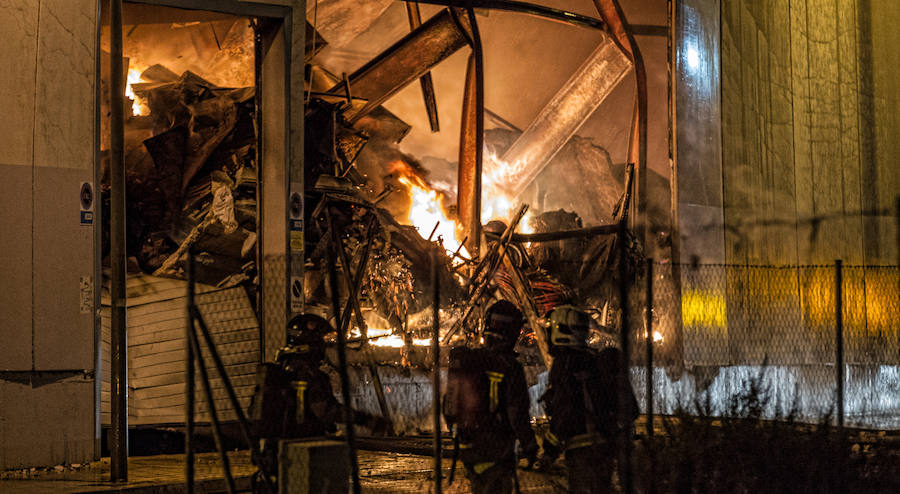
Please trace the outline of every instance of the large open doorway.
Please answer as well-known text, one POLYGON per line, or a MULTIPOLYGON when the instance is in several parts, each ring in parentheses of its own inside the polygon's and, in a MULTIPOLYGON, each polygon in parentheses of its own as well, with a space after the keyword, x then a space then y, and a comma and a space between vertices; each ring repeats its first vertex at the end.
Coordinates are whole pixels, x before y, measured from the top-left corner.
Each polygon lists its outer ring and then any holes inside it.
MULTIPOLYGON (((123 65, 127 75, 125 115, 126 242, 127 268, 129 423, 133 426, 151 426, 184 422, 185 270, 188 247, 199 256, 195 279, 208 302, 209 317, 222 323, 214 335, 239 398, 249 401, 256 364, 265 358, 267 344, 262 322, 267 317, 284 319, 284 270, 266 266, 264 259, 286 251, 284 216, 286 197, 288 106, 286 88, 289 56, 289 8, 239 2, 140 0, 123 4, 123 65), (271 289, 271 301, 262 302, 271 289)), ((108 16, 102 1, 101 56, 98 107, 100 126, 98 171, 102 204, 103 234, 99 246, 104 281, 99 356, 102 380, 98 398, 101 425, 109 424, 108 198, 109 100, 108 95, 109 39, 108 16)), ((202 406, 198 418, 202 423, 205 412, 202 406)))

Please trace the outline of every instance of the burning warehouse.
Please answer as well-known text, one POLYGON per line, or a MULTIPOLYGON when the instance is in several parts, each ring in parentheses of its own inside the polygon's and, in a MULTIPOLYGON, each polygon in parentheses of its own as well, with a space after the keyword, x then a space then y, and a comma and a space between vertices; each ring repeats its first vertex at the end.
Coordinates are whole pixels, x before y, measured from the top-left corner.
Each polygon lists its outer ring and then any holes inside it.
MULTIPOLYGON (((197 385, 196 421, 238 423, 254 392, 258 363, 272 362, 288 342, 287 322, 299 313, 319 315, 336 329, 325 336, 331 381, 358 410, 387 418, 395 435, 433 432, 431 371, 447 368, 446 349, 483 343, 485 309, 501 299, 515 303, 526 319, 518 349, 537 420, 549 369, 548 315, 555 307, 575 305, 591 317, 590 345, 625 349, 635 382, 657 378, 657 412, 672 412, 677 393, 727 389, 765 364, 776 366, 775 389, 799 388, 805 400, 832 383, 819 369, 835 363, 833 300, 843 300, 848 378, 870 387, 846 405, 860 414, 896 367, 896 195, 900 183, 892 165, 898 124, 888 107, 897 89, 890 62, 897 8, 860 1, 850 7, 817 0, 766 3, 693 0, 490 2, 359 0, 138 0, 122 2, 121 19, 107 0, 20 0, 0 24, 11 33, 1 100, 11 113, 3 127, 8 197, 3 215, 4 337, 0 378, 4 468, 88 461, 134 427, 183 429, 189 401, 186 362, 194 353, 209 369, 209 401, 197 385), (60 427, 33 445, 11 431, 33 429, 31 415, 60 427), (201 318, 220 361, 185 331, 201 318), (823 266, 837 259, 849 267, 839 290, 823 266), (73 418, 52 410, 61 399, 72 403, 73 418), (640 369, 645 350, 656 360, 640 369)), ((877 412, 892 418, 900 409, 900 397, 886 391, 877 412)), ((637 389, 643 408, 649 389, 637 389)))
MULTIPOLYGON (((229 355, 230 376, 246 407, 256 361, 272 358, 283 343, 283 299, 265 289, 290 278, 290 312, 304 311, 332 318, 328 254, 335 254, 339 273, 337 295, 353 315, 337 319, 363 347, 381 347, 380 362, 417 366, 427 354, 414 351, 415 342, 428 341, 432 285, 438 280, 444 313, 443 344, 471 339, 484 306, 503 297, 528 307, 530 337, 540 343, 535 362, 549 359, 538 328, 542 317, 559 304, 574 303, 594 308, 597 322, 614 336, 619 259, 637 267, 643 255, 642 242, 629 233, 618 242, 616 222, 639 213, 629 190, 641 180, 639 129, 646 126, 645 116, 609 118, 606 127, 635 122, 634 132, 625 131, 632 154, 614 157, 604 146, 577 133, 632 70, 632 64, 596 19, 581 17, 567 28, 585 30, 595 46, 544 106, 535 106, 533 121, 521 129, 485 106, 486 80, 478 20, 464 10, 433 6, 408 8, 407 34, 393 35, 397 10, 384 1, 383 12, 368 19, 357 37, 329 32, 340 11, 324 6, 320 23, 305 25, 303 170, 290 184, 304 183, 302 193, 290 188, 288 254, 265 254, 278 242, 265 239, 267 207, 284 182, 267 178, 266 127, 282 115, 265 104, 265 45, 269 20, 254 17, 140 4, 126 4, 122 70, 127 73, 124 121, 126 299, 132 314, 129 366, 134 393, 130 413, 133 424, 175 423, 182 414, 180 370, 185 341, 170 322, 180 306, 171 296, 186 284, 188 256, 197 256, 193 281, 226 305, 209 302, 207 317, 223 318, 229 334, 221 349, 229 355), (356 46, 369 36, 384 47, 348 75, 346 58, 368 56, 356 46), (416 111, 389 108, 391 100, 407 105, 418 79, 422 94, 412 96, 416 111), (425 110, 428 127, 416 128, 405 120, 425 110), (438 259, 435 280, 431 259, 438 259)), ((103 218, 111 214, 110 145, 110 68, 101 65, 99 202, 103 218)), ((111 258, 110 222, 101 222, 104 263, 111 258)), ((110 420, 108 381, 102 385, 103 423, 110 420)), ((103 317, 101 345, 108 349, 112 317, 103 317)), ((660 208, 656 222, 665 242, 665 214, 660 208)), ((101 31, 100 51, 110 50, 108 31, 101 31)), ((650 180, 660 195, 667 194, 663 180, 650 180)), ((379 388, 381 411, 388 411, 379 388)), ((100 303, 115 305, 111 294, 100 303)))

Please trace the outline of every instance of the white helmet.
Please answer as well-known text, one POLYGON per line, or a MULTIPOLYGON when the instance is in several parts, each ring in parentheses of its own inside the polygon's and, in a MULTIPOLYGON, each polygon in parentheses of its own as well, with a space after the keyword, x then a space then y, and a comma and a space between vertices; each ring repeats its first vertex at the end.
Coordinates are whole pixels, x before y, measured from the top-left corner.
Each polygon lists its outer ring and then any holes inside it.
POLYGON ((549 319, 549 338, 551 346, 562 347, 586 347, 589 334, 591 319, 589 315, 583 311, 571 305, 565 305, 554 308, 551 312, 549 319))

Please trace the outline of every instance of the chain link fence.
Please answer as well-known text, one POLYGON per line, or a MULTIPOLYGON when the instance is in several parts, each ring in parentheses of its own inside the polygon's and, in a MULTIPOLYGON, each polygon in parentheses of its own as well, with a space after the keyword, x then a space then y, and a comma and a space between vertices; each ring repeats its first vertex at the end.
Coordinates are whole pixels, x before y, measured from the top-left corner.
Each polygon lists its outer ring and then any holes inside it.
MULTIPOLYGON (((646 347, 647 321, 636 333, 636 351, 632 355, 632 374, 652 372, 655 413, 668 414, 695 406, 699 402, 710 404, 713 415, 731 414, 732 397, 752 381, 758 381, 769 397, 762 417, 775 419, 790 414, 801 421, 816 422, 828 415, 837 421, 840 400, 847 425, 883 429, 897 429, 900 416, 900 390, 895 385, 900 355, 900 327, 896 317, 900 313, 899 272, 897 267, 821 266, 675 265, 657 264, 646 267, 653 277, 651 337, 654 362, 646 366, 647 355, 637 347, 646 347)), ((635 380, 636 390, 647 395, 646 375, 635 380)), ((642 303, 648 299, 648 293, 635 297, 642 303)))
POLYGON ((639 325, 631 327, 630 377, 643 414, 638 430, 641 437, 631 459, 635 469, 634 489, 641 492, 692 491, 696 492, 775 491, 832 492, 860 491, 889 492, 897 488, 894 476, 897 453, 884 438, 900 425, 900 387, 897 380, 900 351, 900 270, 895 266, 846 266, 842 264, 806 266, 676 265, 649 261, 637 269, 628 304, 639 325))

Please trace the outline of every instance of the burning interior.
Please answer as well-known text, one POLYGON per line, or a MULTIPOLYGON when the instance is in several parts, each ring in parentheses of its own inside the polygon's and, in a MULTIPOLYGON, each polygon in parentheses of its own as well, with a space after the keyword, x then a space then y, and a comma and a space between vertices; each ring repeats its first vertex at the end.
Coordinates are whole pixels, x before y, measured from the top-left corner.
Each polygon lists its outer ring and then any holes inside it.
MULTIPOLYGON (((435 273, 440 282, 441 340, 446 345, 458 339, 478 339, 479 312, 497 298, 512 300, 525 310, 532 329, 522 346, 538 363, 549 358, 536 330, 550 309, 567 302, 591 309, 596 317, 599 340, 615 338, 620 262, 637 266, 645 254, 641 241, 629 233, 617 238, 617 226, 634 209, 630 192, 635 169, 614 161, 602 143, 576 134, 632 69, 632 64, 608 35, 598 32, 598 45, 523 130, 494 112, 485 104, 485 70, 477 16, 454 8, 429 8, 426 21, 415 2, 406 4, 404 20, 383 1, 385 14, 370 18, 353 40, 331 27, 330 10, 319 11, 306 78, 305 140, 306 242, 305 308, 328 318, 333 313, 328 278, 329 254, 336 251, 342 304, 355 314, 344 316, 352 341, 402 349, 399 361, 407 363, 413 347, 427 345, 431 327, 432 284, 435 273), (439 99, 462 103, 448 115, 439 99), (380 51, 364 59, 362 44, 380 51), (439 267, 432 274, 431 256, 439 267)), ((665 252, 665 213, 653 211, 653 252, 665 252)), ((517 89, 509 86, 502 97, 507 98, 517 89)), ((655 335, 657 343, 666 338, 660 329, 655 335)))
MULTIPOLYGON (((306 265, 305 296, 308 310, 329 313, 324 254, 332 244, 328 229, 338 229, 347 259, 359 264, 363 249, 369 251, 368 268, 358 288, 360 316, 351 322, 351 329, 374 345, 397 346, 423 338, 428 318, 415 316, 427 308, 431 251, 439 252, 444 302, 459 309, 447 321, 496 296, 530 303, 537 318, 564 301, 597 308, 599 325, 608 325, 609 300, 614 299, 616 251, 613 238, 585 228, 612 224, 626 212, 628 171, 602 145, 575 133, 632 67, 608 36, 524 131, 485 108, 486 124, 475 109, 484 96, 477 82, 475 35, 478 23, 462 10, 438 9, 423 25, 418 7, 410 7, 410 32, 349 75, 331 71, 346 64, 340 47, 332 47, 328 38, 309 25, 305 154, 306 212, 306 265), (459 138, 458 163, 406 153, 403 143, 412 126, 382 104, 420 78, 434 141, 459 138), (466 70, 455 79, 463 98, 461 129, 441 132, 430 70, 458 52, 469 51, 466 70), (552 241, 530 242, 526 235, 565 232, 552 241), (508 251, 511 262, 498 266, 497 251, 508 251)), ((257 294, 259 258, 257 240, 259 153, 254 20, 224 14, 129 4, 124 51, 128 75, 126 119, 127 246, 131 272, 183 280, 185 255, 190 247, 201 255, 198 281, 221 288, 240 285, 257 294)), ((107 165, 104 169, 103 198, 108 202, 107 165)), ((342 285, 342 296, 350 297, 350 279, 342 285)), ((633 263, 640 257, 640 246, 632 244, 633 263)), ((108 115, 108 101, 103 100, 100 113, 108 115)), ((378 17, 355 29, 368 30, 378 17)), ((323 28, 330 30, 326 11, 323 28)))
MULTIPOLYGON (((252 392, 252 374, 264 354, 261 328, 263 291, 261 278, 263 193, 261 177, 278 170, 277 152, 264 156, 262 134, 284 118, 273 105, 264 112, 260 88, 285 75, 283 69, 263 83, 264 49, 273 44, 271 33, 279 25, 271 19, 133 3, 124 3, 123 66, 127 79, 124 123, 126 228, 129 384, 133 399, 129 414, 134 425, 183 421, 183 362, 186 343, 183 327, 186 259, 192 250, 199 260, 194 279, 218 306, 206 312, 231 325, 217 332, 237 394, 246 401, 252 392)), ((104 277, 108 278, 110 177, 109 172, 109 53, 100 72, 101 159, 102 237, 104 277)), ((103 371, 101 410, 104 424, 109 422, 109 372, 103 371)), ((108 309, 103 312, 102 353, 107 356, 110 338, 108 309)), ((108 21, 101 32, 101 50, 109 50, 108 21)), ((110 305, 106 279, 102 302, 110 305)), ((109 359, 104 357, 103 366, 109 370, 109 359)))
MULTIPOLYGON (((578 133, 612 92, 633 72, 633 64, 605 31, 588 29, 598 45, 546 102, 532 112, 530 124, 519 128, 491 110, 485 99, 486 74, 477 16, 460 9, 381 1, 373 15, 324 8, 307 22, 305 92, 304 113, 304 202, 302 213, 300 249, 291 241, 292 255, 303 249, 303 309, 332 319, 334 287, 343 306, 335 326, 346 328, 354 361, 387 363, 405 366, 425 365, 432 324, 432 289, 437 278, 440 288, 440 338, 444 345, 479 339, 480 312, 494 299, 509 299, 524 309, 531 329, 520 344, 523 355, 538 368, 550 359, 539 327, 549 310, 567 302, 587 308, 596 316, 596 344, 616 340, 620 265, 638 266, 646 247, 629 229, 618 229, 640 209, 630 197, 637 163, 636 118, 605 118, 617 130, 615 142, 605 143, 578 133), (333 288, 328 274, 332 254, 339 274, 333 288)), ((126 4, 124 53, 128 79, 125 119, 127 250, 129 261, 129 303, 168 302, 162 295, 184 280, 188 251, 198 255, 196 278, 204 291, 224 293, 245 324, 239 336, 228 335, 230 366, 239 394, 249 396, 253 364, 268 356, 270 326, 264 294, 266 267, 260 219, 267 194, 262 140, 266 119, 282 118, 261 103, 260 80, 264 32, 261 19, 140 4, 126 4)), ((178 400, 179 384, 165 379, 179 371, 184 336, 161 332, 159 325, 177 317, 175 307, 151 308, 153 322, 131 332, 129 345, 149 345, 143 361, 131 363, 136 400, 146 403, 149 422, 179 416, 165 399, 178 400)), ((652 252, 666 256, 668 218, 664 199, 646 213, 652 252)), ((101 121, 108 127, 108 68, 101 70, 101 121)), ((667 190, 667 181, 654 172, 643 178, 653 190, 667 190)), ((108 203, 107 141, 103 140, 103 200, 108 203)), ((656 343, 671 339, 664 326, 657 326, 656 343)), ((104 258, 110 244, 104 230, 104 258)), ((109 45, 105 31, 100 46, 109 45)))
MULTIPOLYGON (((254 282, 257 250, 258 109, 256 97, 255 44, 251 20, 222 14, 129 4, 124 50, 127 78, 125 119, 127 251, 131 263, 129 272, 183 279, 184 259, 189 246, 205 254, 203 266, 197 274, 201 282, 222 287, 254 282)), ((101 145, 104 205, 108 205, 108 129, 103 129, 101 145)), ((101 115, 109 116, 108 96, 101 101, 101 115)), ((107 228, 104 232, 104 257, 109 245, 107 228)), ((104 88, 108 82, 108 74, 104 70, 100 77, 104 88)), ((108 35, 101 38, 101 46, 108 47, 108 35)))

